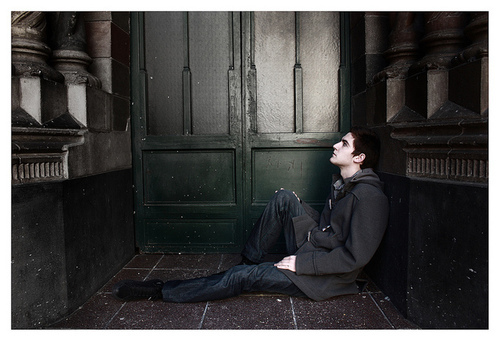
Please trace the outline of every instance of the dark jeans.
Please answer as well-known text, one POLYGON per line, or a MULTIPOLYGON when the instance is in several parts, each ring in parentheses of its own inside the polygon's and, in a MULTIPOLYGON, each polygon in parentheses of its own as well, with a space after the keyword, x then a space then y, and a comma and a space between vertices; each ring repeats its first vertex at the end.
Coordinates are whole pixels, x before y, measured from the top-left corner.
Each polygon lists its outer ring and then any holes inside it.
POLYGON ((292 219, 294 217, 306 214, 305 210, 297 198, 292 192, 285 190, 278 190, 268 203, 265 209, 257 221, 243 249, 242 254, 248 259, 256 263, 260 263, 271 248, 274 246, 280 235, 282 230, 284 233, 286 247, 288 255, 293 255, 297 250, 295 234, 292 219))
MULTIPOLYGON (((162 291, 164 301, 179 302, 196 302, 221 299, 236 296, 244 292, 262 291, 285 294, 293 296, 306 296, 303 292, 283 273, 275 267, 273 263, 263 263, 256 265, 238 265, 224 272, 205 277, 183 280, 165 281, 162 291)), ((244 248, 242 255, 259 264, 280 236, 281 231, 284 231, 286 245, 288 254, 294 254, 297 249, 292 221, 293 217, 306 214, 302 206, 292 192, 280 189, 272 198, 267 205, 264 211, 256 223, 244 248)))

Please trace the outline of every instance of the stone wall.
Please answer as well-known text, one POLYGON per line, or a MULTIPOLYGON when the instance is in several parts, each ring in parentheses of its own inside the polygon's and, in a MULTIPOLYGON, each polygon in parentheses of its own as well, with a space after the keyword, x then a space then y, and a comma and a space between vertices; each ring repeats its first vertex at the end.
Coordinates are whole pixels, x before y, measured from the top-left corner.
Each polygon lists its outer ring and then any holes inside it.
POLYGON ((126 185, 132 182, 132 171, 129 169, 76 179, 56 182, 34 183, 17 186, 12 188, 12 243, 11 288, 12 329, 45 327, 74 311, 107 282, 134 254, 134 242, 132 192, 132 187, 126 185))
POLYGON ((133 206, 131 156, 129 56, 129 13, 95 12, 12 12, 12 274, 12 328, 33 328, 44 327, 78 308, 123 266, 134 254, 133 206))
POLYGON ((352 73, 352 123, 372 126, 380 135, 382 142, 382 153, 378 170, 386 185, 386 190, 391 202, 391 214, 388 229, 381 248, 366 270, 404 315, 423 328, 488 328, 488 322, 488 172, 488 12, 389 12, 379 13, 359 12, 351 15, 352 73))

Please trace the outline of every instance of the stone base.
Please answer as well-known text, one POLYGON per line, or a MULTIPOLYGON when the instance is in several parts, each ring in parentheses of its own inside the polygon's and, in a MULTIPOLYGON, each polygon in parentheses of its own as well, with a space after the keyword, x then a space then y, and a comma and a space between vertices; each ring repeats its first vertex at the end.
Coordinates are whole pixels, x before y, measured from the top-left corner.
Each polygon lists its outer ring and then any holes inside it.
POLYGON ((451 329, 460 328, 488 328, 488 189, 486 184, 473 184, 427 179, 413 179, 386 173, 378 173, 385 186, 385 192, 391 200, 389 224, 383 240, 377 252, 365 270, 381 290, 390 297, 392 302, 404 316, 424 329, 431 328, 451 329))
POLYGON ((12 329, 40 328, 51 324, 75 310, 97 291, 133 257, 135 251, 133 215, 132 170, 128 169, 77 179, 55 182, 29 184, 12 187, 12 308, 12 329))

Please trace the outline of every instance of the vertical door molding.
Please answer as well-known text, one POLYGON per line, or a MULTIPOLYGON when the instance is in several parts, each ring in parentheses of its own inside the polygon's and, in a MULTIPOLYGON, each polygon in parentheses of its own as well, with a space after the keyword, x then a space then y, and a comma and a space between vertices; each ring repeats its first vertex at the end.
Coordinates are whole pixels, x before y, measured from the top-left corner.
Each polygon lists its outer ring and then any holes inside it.
POLYGON ((191 73, 189 61, 190 60, 189 49, 189 13, 185 12, 183 15, 183 57, 184 62, 182 76, 183 102, 183 135, 192 135, 192 122, 191 99, 191 73))
POLYGON ((296 57, 294 69, 294 86, 295 108, 295 133, 303 133, 303 85, 302 68, 300 58, 300 12, 295 12, 295 53, 296 57))

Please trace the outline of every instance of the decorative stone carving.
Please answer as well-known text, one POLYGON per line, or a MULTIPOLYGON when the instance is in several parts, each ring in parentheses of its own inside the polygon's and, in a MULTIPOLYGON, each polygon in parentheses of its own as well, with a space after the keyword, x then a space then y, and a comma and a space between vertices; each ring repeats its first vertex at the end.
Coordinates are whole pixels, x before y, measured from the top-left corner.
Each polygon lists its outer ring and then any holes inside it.
MULTIPOLYGON (((407 154, 407 176, 414 177, 421 177, 472 182, 488 182, 488 138, 487 117, 481 117, 465 119, 451 117, 445 120, 428 120, 420 122, 403 122, 390 124, 393 129, 391 136, 396 139, 405 141, 406 145, 404 149, 407 154)), ((449 101, 441 111, 457 112, 464 110, 449 101)))
POLYGON ((46 17, 44 12, 33 12, 13 11, 11 14, 11 30, 12 70, 12 74, 16 76, 31 76, 40 77, 58 82, 64 82, 64 76, 49 66, 46 61, 49 57, 51 50, 46 43, 46 17))
POLYGON ((419 43, 424 47, 425 55, 421 60, 413 65, 410 70, 412 74, 431 69, 445 69, 449 68, 451 60, 464 48, 465 44, 464 27, 467 20, 467 14, 463 12, 424 12, 425 30, 425 34, 419 43))
MULTIPOLYGON (((54 50, 59 59, 58 67, 63 73, 51 68, 47 63, 51 50, 46 43, 47 27, 47 14, 40 12, 12 12, 12 62, 13 66, 12 85, 12 184, 53 181, 60 181, 68 178, 68 148, 84 143, 86 113, 81 114, 77 119, 69 109, 73 106, 75 101, 85 108, 86 100, 85 90, 78 92, 70 91, 71 87, 85 88, 89 85, 100 86, 100 82, 90 74, 86 75, 85 67, 91 61, 86 53, 78 50, 54 50), (83 83, 79 86, 71 82, 83 83)), ((84 35, 82 40, 81 32, 67 37, 71 43, 64 43, 65 39, 60 38, 58 47, 84 48, 84 35)), ((68 30, 57 33, 67 36, 68 30)), ((80 28, 74 32, 80 32, 80 28)))
MULTIPOLYGON (((406 89, 405 79, 408 77, 408 71, 410 67, 417 59, 419 51, 418 40, 421 34, 421 13, 415 12, 391 12, 389 15, 391 30, 389 36, 389 48, 384 52, 389 65, 381 71, 375 75, 367 92, 367 100, 370 106, 369 111, 378 110, 376 103, 382 103, 385 111, 385 121, 390 121, 399 111, 405 105, 406 89)), ((377 117, 376 113, 368 116, 377 117)))
POLYGON ((472 43, 453 60, 453 65, 461 64, 467 62, 486 57, 488 57, 488 12, 472 12, 470 15, 470 21, 464 30, 466 35, 472 43))
POLYGON ((487 15, 482 13, 430 12, 428 13, 390 13, 391 28, 389 48, 385 54, 389 65, 376 75, 367 90, 367 118, 373 117, 373 123, 385 113, 387 122, 392 129, 391 137, 405 142, 406 162, 406 175, 410 177, 421 177, 447 180, 473 182, 488 182, 488 111, 487 95, 488 91, 487 52, 487 15), (425 33, 420 41, 420 17, 425 23, 425 33), (471 43, 466 47, 464 31, 471 43))
POLYGON ((101 83, 99 79, 87 71, 87 67, 91 64, 92 60, 86 52, 85 30, 84 23, 79 13, 75 12, 55 12, 48 15, 51 26, 51 43, 54 50, 52 54, 51 60, 55 68, 64 75, 66 84, 83 84, 97 88, 101 88, 101 83))
POLYGON ((66 179, 68 175, 67 155, 69 147, 84 143, 84 135, 87 130, 67 111, 68 103, 66 99, 66 87, 62 84, 35 77, 12 77, 12 126, 11 131, 12 153, 12 184, 18 184, 36 182, 56 181, 66 179))
POLYGON ((79 129, 30 128, 18 127, 12 127, 12 184, 18 184, 38 182, 57 181, 63 180, 68 178, 68 148, 74 146, 84 143, 84 134, 87 130, 79 129))
POLYGON ((389 64, 386 68, 377 74, 374 79, 374 82, 387 78, 406 78, 408 70, 412 64, 416 61, 419 50, 418 40, 420 35, 419 28, 418 29, 420 14, 415 12, 390 12, 389 17, 391 28, 389 39, 389 48, 385 51, 385 55, 389 64))

